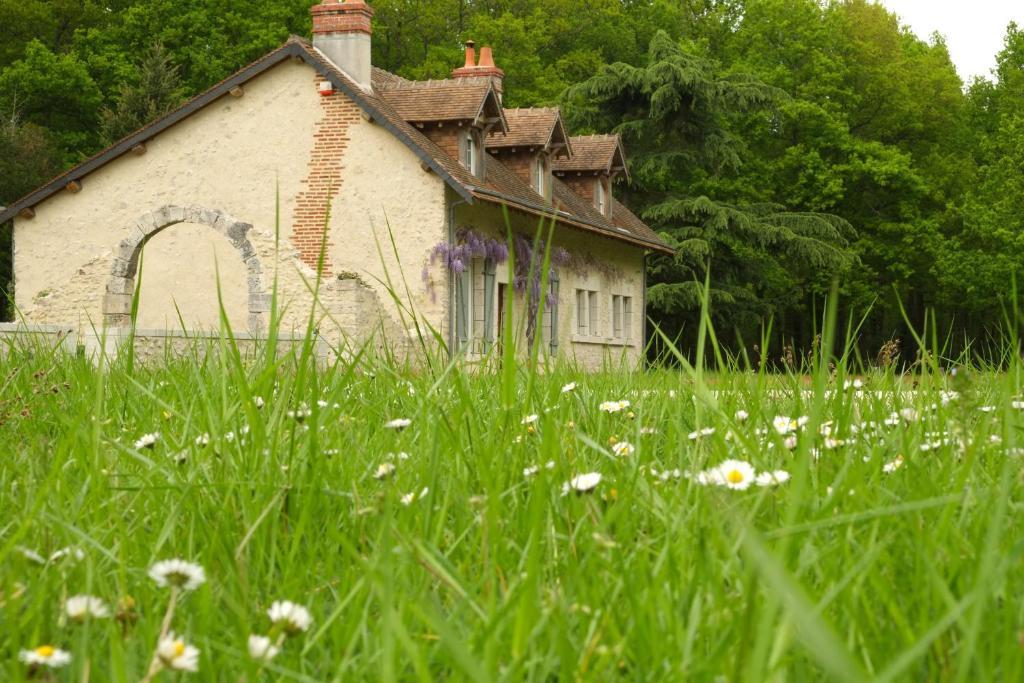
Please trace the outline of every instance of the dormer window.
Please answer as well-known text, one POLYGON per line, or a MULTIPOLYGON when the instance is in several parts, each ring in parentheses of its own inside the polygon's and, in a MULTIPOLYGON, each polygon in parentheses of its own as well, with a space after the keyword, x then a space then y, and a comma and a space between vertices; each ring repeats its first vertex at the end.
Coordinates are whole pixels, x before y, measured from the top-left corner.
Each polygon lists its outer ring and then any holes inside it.
POLYGON ((461 151, 461 163, 471 174, 477 177, 483 177, 483 146, 480 131, 474 127, 466 130, 460 141, 461 151))
POLYGON ((610 202, 605 184, 605 179, 601 177, 595 178, 594 199, 594 205, 601 214, 607 216, 610 202))
POLYGON ((550 198, 551 183, 550 178, 550 164, 546 154, 541 153, 536 156, 533 163, 532 174, 533 180, 532 185, 538 194, 546 199, 550 198))

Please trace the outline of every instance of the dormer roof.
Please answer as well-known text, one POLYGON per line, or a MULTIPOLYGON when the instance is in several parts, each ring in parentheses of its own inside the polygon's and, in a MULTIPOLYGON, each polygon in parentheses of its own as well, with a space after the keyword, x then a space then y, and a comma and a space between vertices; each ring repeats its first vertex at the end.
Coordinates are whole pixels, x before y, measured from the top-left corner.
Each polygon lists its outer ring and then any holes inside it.
POLYGON ((553 169, 556 174, 562 174, 572 172, 614 174, 620 172, 629 175, 626 167, 624 151, 619 136, 614 134, 581 136, 569 138, 573 153, 570 158, 556 160, 553 165, 553 169))
POLYGON ((375 74, 374 88, 380 98, 392 106, 401 118, 412 124, 444 122, 470 122, 483 126, 496 125, 499 130, 507 132, 508 126, 503 108, 494 84, 490 78, 466 78, 420 81, 410 81, 396 77, 389 79, 382 78, 379 69, 375 74))
POLYGON ((505 113, 508 124, 508 133, 493 132, 487 137, 486 144, 487 149, 504 150, 518 149, 527 150, 543 150, 552 152, 557 156, 569 157, 572 153, 570 141, 563 122, 560 111, 556 106, 549 108, 532 108, 506 109, 505 113))

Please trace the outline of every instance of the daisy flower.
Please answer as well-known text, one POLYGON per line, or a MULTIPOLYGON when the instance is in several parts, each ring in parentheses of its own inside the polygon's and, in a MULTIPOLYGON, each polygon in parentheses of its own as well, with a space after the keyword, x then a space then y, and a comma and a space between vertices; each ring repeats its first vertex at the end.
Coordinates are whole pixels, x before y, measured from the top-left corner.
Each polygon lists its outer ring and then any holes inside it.
POLYGON ((198 672, 198 662, 200 651, 193 646, 186 643, 171 632, 159 640, 157 648, 157 655, 161 663, 167 668, 179 671, 198 672))
POLYGON ((395 473, 396 467, 392 462, 385 462, 380 464, 373 475, 376 480, 385 480, 395 473))
POLYGON ((36 667, 44 666, 50 668, 58 668, 63 667, 69 664, 71 660, 71 653, 49 645, 43 645, 30 650, 22 650, 19 654, 19 659, 23 662, 31 666, 36 667))
POLYGON ((735 412, 734 417, 735 421, 740 422, 745 422, 749 418, 749 414, 747 411, 740 409, 735 412))
POLYGON ((540 417, 536 414, 532 414, 524 417, 521 421, 521 425, 531 425, 537 423, 540 417))
POLYGON ((846 380, 843 386, 844 390, 855 389, 860 390, 863 386, 863 381, 858 378, 851 380, 846 380))
POLYGON ((579 494, 592 492, 598 486, 602 479, 602 475, 596 472, 592 472, 575 476, 569 481, 562 485, 562 496, 572 491, 579 494))
POLYGON ((564 394, 572 392, 577 388, 577 382, 571 382, 562 386, 561 391, 564 394))
POLYGON ((65 611, 68 617, 75 621, 82 622, 89 618, 96 618, 94 619, 106 618, 110 616, 109 608, 103 600, 97 597, 88 595, 77 595, 67 599, 65 603, 65 611))
POLYGON ((208 445, 210 440, 210 436, 207 432, 196 437, 194 444, 199 447, 204 447, 208 445))
POLYGON ((153 449, 160 438, 160 433, 158 432, 145 434, 135 441, 134 446, 136 450, 149 449, 153 449))
POLYGON ((696 431, 689 433, 688 438, 689 440, 694 441, 706 436, 709 436, 715 433, 715 427, 707 427, 696 431))
POLYGON ((715 468, 707 472, 709 482, 735 490, 745 490, 754 482, 756 474, 752 465, 748 462, 730 459, 723 462, 715 468))
POLYGON ((788 481, 791 475, 788 472, 781 470, 777 470, 772 472, 763 472, 758 474, 755 479, 755 484, 760 487, 776 486, 784 483, 788 481))
POLYGON ((300 424, 304 422, 312 413, 311 409, 306 405, 302 405, 298 409, 287 411, 286 416, 291 419, 293 419, 300 424))
POLYGON ((413 492, 404 495, 400 500, 401 504, 405 506, 409 506, 418 499, 421 499, 427 495, 429 491, 429 487, 424 487, 419 493, 413 492))
POLYGON ((269 661, 275 657, 279 653, 280 648, 274 645, 269 637, 254 634, 249 636, 247 643, 249 655, 254 659, 262 661, 269 661))
POLYGON ((608 401, 602 402, 599 406, 600 410, 609 414, 619 412, 629 407, 631 403, 627 400, 622 400, 618 401, 608 401))
POLYGON ((312 622, 312 618, 309 612, 304 606, 288 601, 274 601, 268 611, 268 615, 274 627, 282 627, 287 635, 294 635, 308 630, 312 622))
POLYGON ((612 451, 617 456, 624 457, 632 455, 636 448, 628 442, 622 441, 612 445, 612 451))
POLYGON ((205 573, 202 566, 179 559, 171 559, 158 562, 150 568, 148 574, 160 587, 172 586, 188 591, 194 590, 206 581, 205 573))
POLYGON ((535 466, 530 466, 523 469, 523 475, 526 479, 534 476, 538 474, 540 470, 539 466, 533 465, 535 466))
POLYGON ((411 419, 405 418, 397 418, 389 421, 384 424, 384 428, 388 429, 401 430, 411 425, 411 419))
POLYGON ((809 421, 809 417, 805 416, 794 419, 787 416, 776 416, 773 420, 773 426, 777 434, 782 435, 793 433, 803 426, 809 421))
POLYGON ((902 467, 904 463, 904 459, 902 455, 898 455, 895 459, 883 465, 883 473, 891 473, 902 467))
POLYGON ((253 403, 257 409, 262 409, 265 405, 265 400, 260 396, 258 395, 253 397, 253 403))
POLYGON ((1020 400, 1015 400, 1011 402, 1011 407, 1016 410, 1024 410, 1024 401, 1020 400))

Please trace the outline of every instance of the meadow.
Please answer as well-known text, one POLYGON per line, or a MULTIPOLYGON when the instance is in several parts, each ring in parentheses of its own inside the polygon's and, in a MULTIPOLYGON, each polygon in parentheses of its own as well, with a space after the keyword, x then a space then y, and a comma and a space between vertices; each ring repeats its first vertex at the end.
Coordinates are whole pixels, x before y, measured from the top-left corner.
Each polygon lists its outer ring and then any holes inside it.
POLYGON ((69 681, 632 680, 784 681, 1019 680, 1024 676, 1020 507, 1023 409, 1020 368, 978 369, 966 364, 921 364, 912 375, 818 363, 791 374, 752 370, 728 359, 713 372, 697 368, 585 374, 566 364, 535 373, 513 363, 487 372, 441 361, 416 371, 370 356, 318 368, 307 349, 244 359, 223 342, 195 357, 139 366, 123 358, 99 364, 38 348, 5 350, 0 373, 0 679, 69 681))

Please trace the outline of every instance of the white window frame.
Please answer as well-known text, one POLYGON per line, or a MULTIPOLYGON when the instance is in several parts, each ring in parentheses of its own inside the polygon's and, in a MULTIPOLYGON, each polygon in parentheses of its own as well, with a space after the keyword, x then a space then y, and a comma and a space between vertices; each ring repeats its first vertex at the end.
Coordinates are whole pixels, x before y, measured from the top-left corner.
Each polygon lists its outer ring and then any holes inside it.
POLYGON ((607 207, 608 203, 607 190, 605 186, 604 179, 600 175, 595 179, 594 205, 602 215, 607 215, 607 207))
POLYGON ((533 186, 537 193, 546 199, 550 198, 550 191, 552 184, 550 180, 550 176, 549 165, 547 157, 544 153, 539 153, 535 158, 533 164, 533 186))

